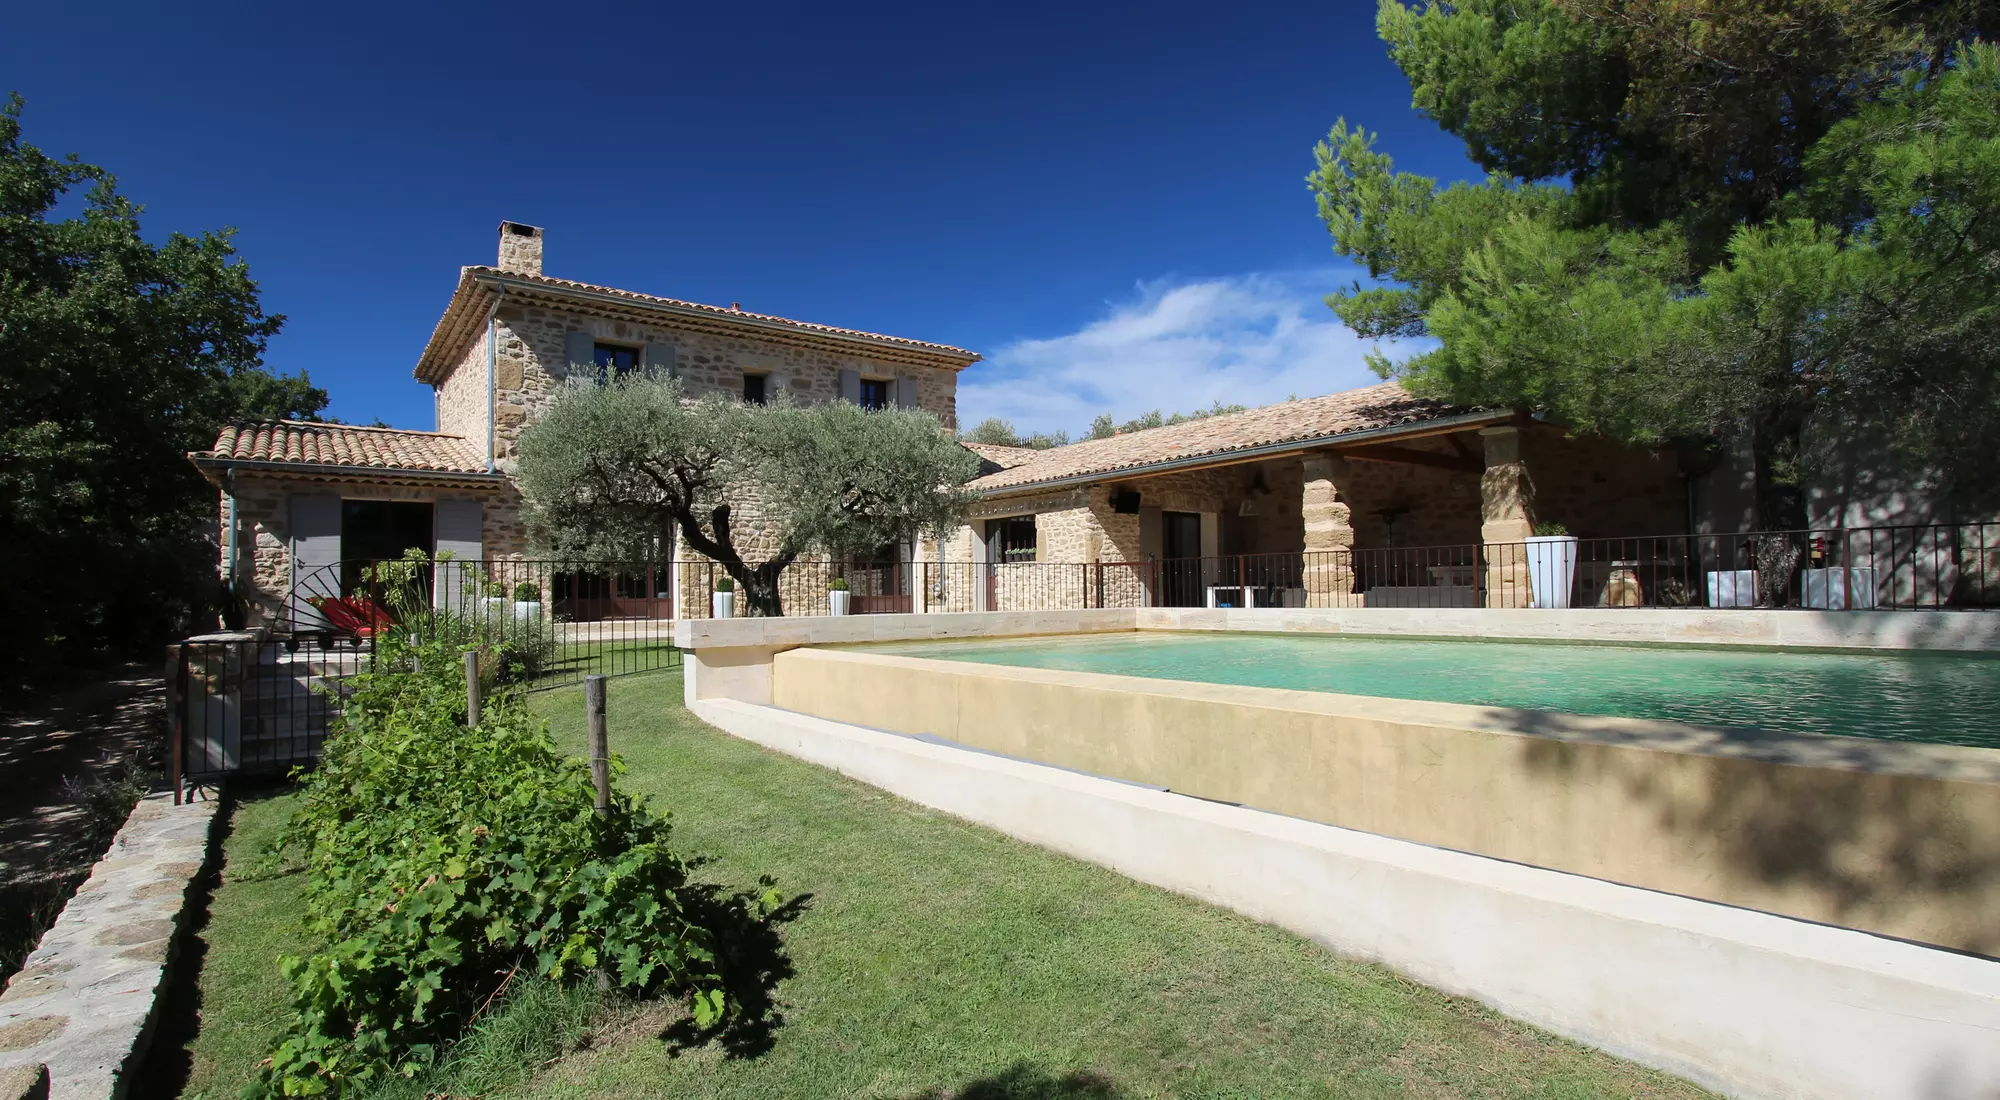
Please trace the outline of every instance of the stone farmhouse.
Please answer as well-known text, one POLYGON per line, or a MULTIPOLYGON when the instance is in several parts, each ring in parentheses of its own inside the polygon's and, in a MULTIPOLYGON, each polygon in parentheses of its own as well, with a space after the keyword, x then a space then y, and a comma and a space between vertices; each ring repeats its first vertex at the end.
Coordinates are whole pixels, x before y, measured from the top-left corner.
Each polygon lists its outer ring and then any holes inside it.
MULTIPOLYGON (((942 541, 882 549, 860 606, 868 610, 963 610, 1102 601, 1202 603, 1220 583, 1248 584, 1254 558, 1264 599, 1307 606, 1398 602, 1398 589, 1446 587, 1455 603, 1526 581, 1514 576, 1471 577, 1469 560, 1380 556, 1391 549, 1521 542, 1540 518, 1560 521, 1580 537, 1685 533, 1714 510, 1671 452, 1620 448, 1502 410, 1466 410, 1417 399, 1391 383, 1040 451, 969 444, 984 461, 969 525, 942 541), (1163 570, 1135 563, 1208 562, 1163 570)), ((530 554, 513 476, 518 438, 568 379, 642 367, 672 372, 695 394, 720 391, 758 402, 784 391, 800 400, 924 408, 955 430, 957 374, 981 358, 962 348, 630 292, 544 275, 542 229, 503 222, 495 264, 465 267, 413 373, 434 391, 435 430, 419 431, 296 422, 232 425, 192 461, 219 490, 220 571, 258 619, 308 616, 298 594, 355 585, 358 563, 415 548, 471 560, 519 560, 530 554)), ((580 617, 700 614, 708 587, 694 572, 654 570, 546 580, 580 617)))

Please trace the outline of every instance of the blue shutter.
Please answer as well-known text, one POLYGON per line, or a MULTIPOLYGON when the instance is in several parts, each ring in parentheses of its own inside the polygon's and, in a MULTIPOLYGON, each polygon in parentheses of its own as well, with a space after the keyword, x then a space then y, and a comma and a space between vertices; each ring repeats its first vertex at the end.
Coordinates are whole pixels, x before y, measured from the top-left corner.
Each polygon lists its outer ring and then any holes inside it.
POLYGON ((858 370, 843 369, 839 373, 839 398, 858 405, 861 399, 860 390, 860 375, 858 370))
POLYGON ((644 364, 649 371, 668 376, 676 376, 676 349, 674 345, 665 343, 649 343, 644 350, 644 364))
POLYGON ((595 339, 591 333, 573 331, 565 334, 565 352, 566 368, 571 378, 596 378, 599 372, 594 357, 595 339))

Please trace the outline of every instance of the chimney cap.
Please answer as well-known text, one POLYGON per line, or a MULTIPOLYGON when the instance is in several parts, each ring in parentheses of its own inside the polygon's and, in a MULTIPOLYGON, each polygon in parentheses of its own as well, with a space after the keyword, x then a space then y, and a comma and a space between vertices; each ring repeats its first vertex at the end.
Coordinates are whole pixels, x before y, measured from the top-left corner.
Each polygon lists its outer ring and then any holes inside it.
POLYGON ((541 276, 543 261, 543 233, 542 228, 514 221, 501 221, 499 228, 499 242, 496 265, 501 271, 532 276, 541 276))

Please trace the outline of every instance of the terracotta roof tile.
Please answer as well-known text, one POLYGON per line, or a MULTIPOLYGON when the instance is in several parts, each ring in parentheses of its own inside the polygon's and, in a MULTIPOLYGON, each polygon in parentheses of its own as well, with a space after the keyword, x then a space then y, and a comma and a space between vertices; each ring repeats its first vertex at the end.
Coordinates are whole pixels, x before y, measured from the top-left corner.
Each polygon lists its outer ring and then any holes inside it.
POLYGON ((475 265, 467 270, 501 275, 510 280, 611 295, 635 301, 698 310, 724 317, 764 321, 821 333, 878 340, 941 353, 963 356, 975 361, 982 357, 976 352, 949 345, 808 322, 729 307, 720 307, 542 275, 532 275, 475 265))
POLYGON ((961 445, 978 455, 982 461, 982 475, 1025 464, 1044 452, 1040 449, 999 445, 968 441, 961 441, 961 445))
POLYGON ((234 424, 223 428, 212 450, 193 457, 219 460, 361 467, 375 469, 485 474, 485 461, 463 437, 438 433, 296 421, 234 424))
POLYGON ((483 322, 484 302, 480 300, 479 280, 505 280, 508 285, 538 288, 556 294, 571 291, 623 300, 637 306, 690 311, 720 320, 735 320, 779 327, 841 340, 859 340, 916 355, 952 360, 956 370, 983 359, 979 353, 950 345, 809 322, 728 307, 721 307, 547 276, 508 271, 492 266, 474 265, 461 268, 460 283, 420 357, 415 373, 418 380, 435 382, 450 370, 457 347, 476 336, 473 321, 483 322))
POLYGON ((1099 439, 1032 453, 1028 460, 979 477, 968 486, 975 491, 993 491, 1077 477, 1105 474, 1182 459, 1227 455, 1245 449, 1420 423, 1474 411, 1412 396, 1393 382, 1099 439))

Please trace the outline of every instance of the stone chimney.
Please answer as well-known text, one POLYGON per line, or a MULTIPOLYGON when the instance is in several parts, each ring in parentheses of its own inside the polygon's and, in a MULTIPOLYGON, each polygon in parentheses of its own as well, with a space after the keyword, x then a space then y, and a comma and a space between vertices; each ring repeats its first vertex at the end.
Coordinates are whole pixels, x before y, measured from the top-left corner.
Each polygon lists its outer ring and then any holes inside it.
POLYGON ((504 272, 537 276, 543 273, 543 232, 541 228, 510 221, 500 223, 497 267, 504 272))

